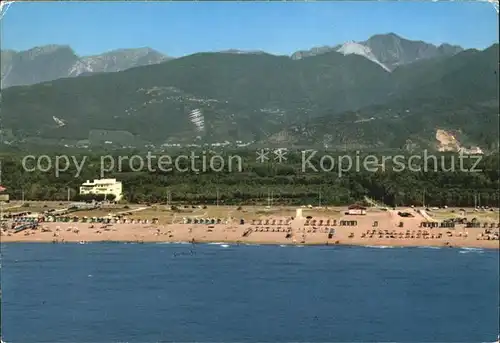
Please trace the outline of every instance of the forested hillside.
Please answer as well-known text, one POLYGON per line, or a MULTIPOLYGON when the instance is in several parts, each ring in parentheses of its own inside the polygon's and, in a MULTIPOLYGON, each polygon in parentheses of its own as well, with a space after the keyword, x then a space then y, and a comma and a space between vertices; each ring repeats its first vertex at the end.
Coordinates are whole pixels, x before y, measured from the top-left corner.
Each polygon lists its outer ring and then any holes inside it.
POLYGON ((466 132, 467 140, 488 150, 496 145, 494 124, 498 123, 498 43, 483 51, 467 50, 452 56, 429 59, 401 66, 390 72, 362 56, 342 54, 334 51, 298 60, 265 54, 202 53, 176 59, 166 63, 135 68, 121 72, 58 80, 26 87, 12 87, 4 91, 2 107, 3 127, 11 130, 18 139, 29 137, 87 139, 91 130, 120 130, 129 132, 142 140, 158 144, 166 141, 191 142, 197 137, 210 141, 238 140, 268 142, 281 132, 286 131, 286 137, 281 143, 287 145, 304 141, 303 132, 315 127, 313 140, 322 141, 325 134, 342 137, 332 141, 333 146, 348 144, 399 148, 401 143, 409 139, 420 141, 427 146, 433 146, 432 131, 442 127, 466 132), (191 115, 198 112, 202 127, 195 123, 191 115), (378 124, 373 120, 368 124, 359 125, 359 120, 370 120, 377 117, 378 124))

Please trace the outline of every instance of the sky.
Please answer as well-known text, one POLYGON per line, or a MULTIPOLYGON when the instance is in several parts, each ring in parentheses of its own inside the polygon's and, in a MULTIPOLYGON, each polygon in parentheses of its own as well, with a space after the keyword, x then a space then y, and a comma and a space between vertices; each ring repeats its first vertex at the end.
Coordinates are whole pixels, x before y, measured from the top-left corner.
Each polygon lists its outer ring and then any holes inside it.
POLYGON ((261 50, 271 53, 289 55, 295 51, 316 46, 341 44, 346 41, 363 41, 373 35, 393 32, 407 39, 420 40, 435 44, 447 43, 460 45, 466 48, 483 49, 498 41, 498 14, 491 4, 483 2, 367 2, 363 1, 309 2, 203 2, 18 2, 12 4, 1 20, 0 44, 2 49, 26 50, 36 46, 51 44, 70 45, 78 55, 93 55, 120 48, 149 47, 171 56, 176 57, 203 51, 217 51, 229 49, 252 50, 261 50))

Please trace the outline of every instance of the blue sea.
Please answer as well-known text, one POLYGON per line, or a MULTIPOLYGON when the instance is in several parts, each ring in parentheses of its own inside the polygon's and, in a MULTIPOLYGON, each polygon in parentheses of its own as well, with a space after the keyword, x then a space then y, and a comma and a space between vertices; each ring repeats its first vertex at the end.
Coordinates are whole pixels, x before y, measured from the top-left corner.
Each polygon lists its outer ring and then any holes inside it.
POLYGON ((368 342, 493 342, 498 335, 499 317, 499 252, 477 249, 425 248, 315 247, 223 245, 95 243, 91 244, 13 244, 2 244, 2 336, 7 343, 52 342, 153 342, 166 341, 231 342, 368 342))

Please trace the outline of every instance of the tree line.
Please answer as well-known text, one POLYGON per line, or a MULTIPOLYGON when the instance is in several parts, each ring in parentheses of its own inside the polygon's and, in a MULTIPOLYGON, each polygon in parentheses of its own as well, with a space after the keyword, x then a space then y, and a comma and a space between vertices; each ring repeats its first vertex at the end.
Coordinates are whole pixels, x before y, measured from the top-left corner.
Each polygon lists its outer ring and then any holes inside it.
MULTIPOLYGON (((215 153, 226 159, 237 154, 241 159, 241 171, 228 169, 227 165, 217 167, 217 171, 203 167, 203 160, 192 161, 184 159, 175 166, 170 171, 140 169, 133 163, 127 163, 121 166, 121 171, 113 170, 102 174, 101 157, 99 153, 86 154, 86 165, 80 170, 73 164, 57 175, 53 170, 44 171, 36 170, 25 171, 22 161, 25 153, 13 151, 1 154, 2 164, 2 185, 6 187, 11 200, 67 200, 68 194, 71 200, 90 200, 79 195, 79 187, 83 182, 103 176, 117 179, 123 182, 124 201, 133 203, 197 204, 266 205, 346 205, 368 198, 393 206, 425 205, 430 206, 499 206, 499 154, 483 156, 479 162, 471 158, 459 160, 456 153, 443 153, 436 156, 437 164, 434 159, 416 161, 412 168, 398 169, 393 159, 382 162, 382 153, 378 153, 380 158, 368 168, 347 169, 343 164, 329 165, 323 152, 308 160, 317 170, 309 168, 304 169, 304 155, 298 151, 288 151, 285 162, 279 163, 271 157, 263 163, 256 160, 255 151, 246 150, 222 151, 215 153), (322 158, 327 168, 320 168, 322 158)), ((169 156, 173 160, 187 153, 178 151, 169 156)), ((341 153, 328 153, 335 162, 341 153)), ((361 155, 352 153, 352 158, 365 158, 369 153, 361 155)), ((80 151, 75 159, 82 159, 84 154, 80 151)), ((124 152, 115 152, 116 159, 124 152)), ((50 156, 55 159, 55 152, 50 156)))

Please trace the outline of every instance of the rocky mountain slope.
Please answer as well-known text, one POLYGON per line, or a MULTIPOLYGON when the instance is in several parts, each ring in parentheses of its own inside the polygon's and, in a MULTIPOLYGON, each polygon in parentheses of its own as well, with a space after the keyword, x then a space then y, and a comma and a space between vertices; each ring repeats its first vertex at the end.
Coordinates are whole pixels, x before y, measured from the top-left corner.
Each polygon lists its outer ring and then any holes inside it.
POLYGON ((440 142, 436 138, 439 132, 447 131, 456 132, 456 150, 473 148, 477 146, 481 149, 495 151, 499 148, 498 59, 498 43, 483 51, 467 50, 449 58, 422 61, 399 68, 391 74, 395 89, 383 104, 373 105, 331 116, 328 112, 309 121, 301 121, 287 128, 288 136, 293 137, 295 144, 314 144, 318 146, 395 148, 404 146, 409 142, 419 147, 440 149, 440 142))
POLYGON ((318 55, 333 51, 341 52, 345 54, 355 54, 366 57, 376 63, 381 65, 386 69, 392 71, 397 67, 403 65, 426 59, 432 59, 440 57, 447 57, 452 56, 459 52, 464 51, 461 47, 448 44, 444 44, 437 46, 421 41, 414 41, 403 38, 393 33, 376 35, 363 42, 347 42, 341 45, 317 47, 306 51, 297 51, 292 55, 292 59, 300 59, 318 55))
POLYGON ((134 67, 160 63, 170 58, 150 48, 126 49, 115 50, 100 55, 79 57, 69 46, 53 45, 42 46, 25 51, 18 52, 11 50, 1 50, 1 88, 22 85, 29 85, 61 78, 72 77, 94 73, 111 72, 121 71, 134 67))
POLYGON ((4 90, 2 108, 3 126, 19 138, 33 137, 85 139, 91 130, 120 130, 129 132, 142 140, 153 142, 191 142, 198 137, 210 141, 239 140, 303 145, 308 144, 334 146, 399 148, 408 140, 418 142, 420 146, 434 146, 437 129, 463 132, 463 146, 475 144, 488 149, 498 144, 498 43, 483 51, 467 50, 447 57, 427 58, 400 66, 390 73, 379 64, 359 55, 333 51, 297 60, 288 57, 265 54, 199 53, 163 63, 135 68, 119 72, 64 79, 25 87, 14 87, 4 90), (64 122, 62 126, 54 121, 54 116, 64 122))

